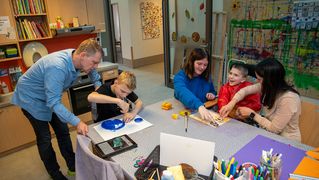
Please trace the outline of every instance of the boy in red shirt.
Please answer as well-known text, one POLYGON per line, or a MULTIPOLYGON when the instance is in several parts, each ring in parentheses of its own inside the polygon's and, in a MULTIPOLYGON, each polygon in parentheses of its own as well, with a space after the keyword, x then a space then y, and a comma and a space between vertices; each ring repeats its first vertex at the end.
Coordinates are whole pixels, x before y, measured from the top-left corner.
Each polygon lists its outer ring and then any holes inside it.
MULTIPOLYGON (((235 63, 231 65, 231 68, 228 75, 228 82, 224 85, 221 88, 219 92, 218 99, 218 111, 225 105, 226 105, 230 102, 233 97, 240 89, 250 85, 252 85, 253 84, 247 81, 246 81, 248 73, 248 70, 246 66, 242 63, 235 63)), ((261 109, 260 94, 251 94, 253 95, 246 96, 242 101, 238 102, 232 111, 229 115, 229 117, 242 120, 236 115, 236 111, 238 107, 248 107, 252 109, 257 112, 261 109)))

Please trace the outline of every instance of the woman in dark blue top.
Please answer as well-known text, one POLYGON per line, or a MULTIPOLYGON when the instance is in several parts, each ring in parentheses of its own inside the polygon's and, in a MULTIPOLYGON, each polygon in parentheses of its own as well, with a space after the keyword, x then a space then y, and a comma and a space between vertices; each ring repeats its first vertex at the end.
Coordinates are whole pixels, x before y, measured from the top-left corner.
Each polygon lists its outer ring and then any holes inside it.
POLYGON ((213 100, 216 96, 216 92, 214 88, 212 80, 209 76, 209 72, 208 68, 210 63, 208 60, 208 56, 207 52, 203 49, 199 48, 195 48, 190 54, 184 66, 174 77, 174 87, 175 91, 174 94, 175 98, 182 102, 187 108, 194 110, 198 110, 202 118, 207 120, 212 119, 212 115, 209 112, 204 106, 204 103, 209 100, 213 100))

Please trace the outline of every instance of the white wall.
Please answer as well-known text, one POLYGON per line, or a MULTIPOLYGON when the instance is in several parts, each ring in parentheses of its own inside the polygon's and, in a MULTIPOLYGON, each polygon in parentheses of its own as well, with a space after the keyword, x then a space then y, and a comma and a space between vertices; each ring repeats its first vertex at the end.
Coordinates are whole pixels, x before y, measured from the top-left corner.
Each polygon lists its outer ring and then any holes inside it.
POLYGON ((126 59, 132 59, 131 54, 131 45, 132 47, 131 33, 130 29, 131 29, 133 23, 131 23, 130 16, 130 11, 133 9, 129 7, 129 2, 132 0, 111 0, 111 3, 118 3, 119 9, 120 26, 121 32, 121 39, 122 53, 122 57, 126 59))
POLYGON ((213 0, 213 12, 218 12, 223 11, 223 2, 224 4, 223 0, 213 0))
MULTIPOLYGON (((121 32, 122 56, 126 59, 132 59, 131 54, 131 45, 133 48, 133 58, 136 59, 163 54, 163 36, 162 25, 160 28, 160 38, 144 40, 142 38, 141 20, 140 13, 140 3, 146 0, 112 0, 111 3, 118 3, 119 7, 120 26, 121 32)), ((160 7, 162 7, 162 0, 153 0, 153 2, 160 7)))
MULTIPOLYGON (((144 0, 131 0, 130 3, 131 17, 130 15, 131 25, 132 40, 134 59, 139 59, 141 58, 163 54, 163 28, 161 24, 160 28, 160 34, 159 38, 143 40, 142 37, 141 21, 140 10, 140 3, 146 1, 144 0)), ((160 0, 152 0, 153 3, 161 8, 162 8, 162 1, 160 0)))

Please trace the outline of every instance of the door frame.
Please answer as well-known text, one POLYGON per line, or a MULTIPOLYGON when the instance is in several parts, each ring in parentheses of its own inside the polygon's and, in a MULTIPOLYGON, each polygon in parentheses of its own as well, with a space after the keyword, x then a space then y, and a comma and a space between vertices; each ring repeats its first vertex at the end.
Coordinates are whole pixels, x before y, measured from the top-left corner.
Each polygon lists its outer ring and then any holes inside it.
MULTIPOLYGON (((170 0, 163 0, 162 2, 163 22, 163 34, 164 64, 165 86, 172 88, 174 88, 173 82, 170 79, 170 71, 172 67, 171 68, 170 61, 170 35, 169 28, 170 30, 169 23, 169 9, 168 5, 170 0)), ((205 28, 206 28, 205 32, 206 32, 207 45, 208 57, 208 61, 212 60, 211 56, 212 52, 212 31, 213 27, 212 26, 212 22, 213 0, 206 0, 206 24, 205 28)), ((206 68, 209 68, 209 75, 211 75, 211 67, 208 67, 206 68)), ((211 66, 212 63, 209 63, 210 65, 211 66)))

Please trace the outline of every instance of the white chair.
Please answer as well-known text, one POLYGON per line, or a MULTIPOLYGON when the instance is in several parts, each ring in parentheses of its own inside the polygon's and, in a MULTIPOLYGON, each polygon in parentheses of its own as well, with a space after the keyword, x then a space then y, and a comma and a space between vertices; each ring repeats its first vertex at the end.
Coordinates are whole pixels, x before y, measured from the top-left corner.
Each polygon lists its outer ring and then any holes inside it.
POLYGON ((128 175, 120 166, 120 165, 114 162, 105 160, 99 157, 94 154, 93 153, 89 147, 91 146, 91 141, 89 138, 82 135, 77 135, 77 144, 75 157, 76 165, 76 180, 117 180, 134 179, 128 175))

